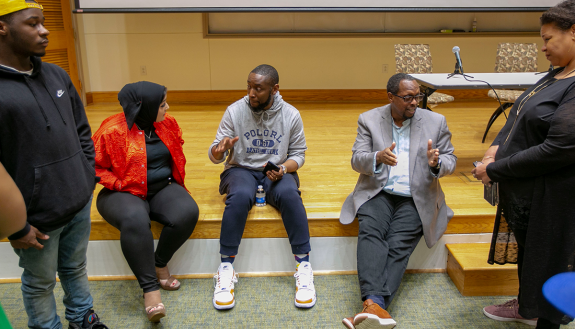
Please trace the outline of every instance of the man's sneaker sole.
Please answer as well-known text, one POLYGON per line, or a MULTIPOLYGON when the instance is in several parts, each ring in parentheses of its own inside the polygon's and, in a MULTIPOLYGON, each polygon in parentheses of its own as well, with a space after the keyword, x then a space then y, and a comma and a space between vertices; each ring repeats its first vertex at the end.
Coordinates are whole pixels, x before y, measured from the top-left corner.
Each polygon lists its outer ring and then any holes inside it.
POLYGON ((312 302, 307 302, 301 303, 297 301, 297 298, 294 302, 296 307, 301 308, 310 308, 314 306, 316 302, 316 296, 314 295, 311 301, 312 302))
POLYGON ((355 327, 353 323, 353 319, 352 317, 350 321, 350 318, 344 318, 342 321, 342 322, 344 325, 345 326, 349 329, 355 329, 355 327))
POLYGON ((397 323, 392 319, 380 318, 375 315, 367 313, 361 313, 356 315, 354 319, 354 323, 355 329, 379 329, 381 328, 386 329, 390 329, 395 327, 397 323))
POLYGON ((213 300, 213 305, 216 309, 220 310, 224 310, 233 308, 235 305, 235 297, 233 300, 231 304, 225 305, 221 305, 217 304, 215 298, 213 300))
POLYGON ((526 324, 532 326, 536 326, 537 324, 537 320, 525 319, 511 318, 501 317, 488 313, 484 307, 483 311, 484 315, 494 320, 505 322, 518 322, 526 324))

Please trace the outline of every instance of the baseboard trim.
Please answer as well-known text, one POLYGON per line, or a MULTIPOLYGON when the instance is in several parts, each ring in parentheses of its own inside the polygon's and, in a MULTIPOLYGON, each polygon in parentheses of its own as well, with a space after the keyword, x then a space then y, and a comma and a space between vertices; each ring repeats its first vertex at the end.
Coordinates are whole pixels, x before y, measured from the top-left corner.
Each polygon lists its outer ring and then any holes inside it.
MULTIPOLYGON (((388 101, 386 89, 281 89, 281 95, 289 102, 376 102, 385 103, 388 101)), ((178 90, 172 91, 168 90, 168 102, 175 103, 197 104, 220 103, 230 103, 234 102, 242 97, 246 94, 246 90, 178 90)), ((458 89, 454 90, 441 90, 442 93, 453 95, 456 101, 465 100, 483 100, 492 99, 487 96, 487 89, 477 89, 473 90, 458 89)), ((106 91, 104 92, 90 92, 86 93, 87 104, 108 103, 118 103, 117 97, 118 91, 106 91)))
MULTIPOLYGON (((264 272, 242 273, 238 273, 239 277, 274 277, 293 276, 294 272, 264 272)), ((89 276, 88 281, 113 281, 136 280, 136 276, 89 276)), ((314 276, 343 275, 357 275, 357 271, 314 271, 314 276)), ((443 273, 447 273, 447 269, 409 269, 404 272, 408 274, 443 273)), ((178 279, 208 279, 213 277, 214 273, 207 273, 205 274, 197 274, 173 275, 178 279)), ((0 284, 9 283, 21 283, 21 279, 0 279, 0 284)), ((58 283, 61 280, 57 279, 58 283)))
POLYGON ((0 279, 0 284, 13 283, 21 283, 21 279, 17 278, 19 279, 0 279))
POLYGON ((416 274, 435 273, 447 273, 447 269, 408 269, 404 272, 407 274, 416 274))

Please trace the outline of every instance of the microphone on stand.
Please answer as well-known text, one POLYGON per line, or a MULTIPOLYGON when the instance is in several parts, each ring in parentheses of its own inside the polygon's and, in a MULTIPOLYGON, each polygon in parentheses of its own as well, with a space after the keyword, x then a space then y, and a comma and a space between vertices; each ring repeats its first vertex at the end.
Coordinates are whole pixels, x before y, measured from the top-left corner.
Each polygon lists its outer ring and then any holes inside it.
POLYGON ((458 46, 454 46, 452 49, 452 51, 455 55, 456 59, 456 69, 454 73, 455 74, 464 74, 461 58, 459 52, 460 52, 460 48, 458 46))
POLYGON ((474 77, 464 74, 462 63, 460 55, 460 48, 457 46, 452 47, 452 51, 455 55, 456 59, 455 71, 447 76, 448 79, 456 75, 462 75, 465 79, 469 78, 473 78, 474 77))

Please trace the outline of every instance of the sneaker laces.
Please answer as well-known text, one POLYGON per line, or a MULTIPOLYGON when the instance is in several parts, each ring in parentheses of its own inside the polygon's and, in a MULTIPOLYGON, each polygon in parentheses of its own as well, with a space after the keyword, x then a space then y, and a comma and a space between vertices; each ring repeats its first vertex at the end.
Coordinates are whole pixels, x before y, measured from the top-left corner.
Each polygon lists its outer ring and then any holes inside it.
POLYGON ((496 306, 503 308, 518 308, 518 301, 517 299, 513 299, 506 302, 504 304, 498 305, 496 306))
POLYGON ((313 272, 310 264, 306 262, 302 262, 297 268, 296 273, 293 275, 296 279, 296 285, 298 288, 298 290, 303 289, 309 290, 313 290, 314 285, 313 280, 313 272))
POLYGON ((214 281, 214 287, 218 293, 226 291, 229 293, 231 284, 234 283, 234 284, 238 282, 238 275, 233 269, 232 265, 225 265, 220 267, 220 269, 218 269, 218 273, 213 277, 214 281))
POLYGON ((86 317, 81 328, 96 329, 109 329, 106 325, 101 322, 97 314, 91 310, 89 314, 86 317), (87 327, 85 326, 83 325, 87 325, 87 327))

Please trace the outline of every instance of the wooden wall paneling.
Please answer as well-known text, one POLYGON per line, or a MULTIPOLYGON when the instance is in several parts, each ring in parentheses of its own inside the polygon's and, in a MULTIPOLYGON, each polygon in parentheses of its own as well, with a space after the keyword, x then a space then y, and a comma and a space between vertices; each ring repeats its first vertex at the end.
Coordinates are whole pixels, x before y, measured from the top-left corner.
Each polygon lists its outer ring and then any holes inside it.
MULTIPOLYGON (((284 99, 289 100, 289 102, 336 102, 340 103, 351 102, 379 102, 388 103, 387 92, 385 89, 284 89, 280 91, 284 99)), ((246 90, 168 90, 168 102, 175 103, 205 104, 214 103, 232 103, 246 95, 246 90)), ((474 90, 464 89, 458 89, 456 90, 441 90, 441 92, 455 97, 456 101, 467 101, 492 100, 487 95, 488 89, 478 89, 474 90)), ((109 103, 118 103, 117 97, 118 91, 111 91, 107 92, 89 92, 86 94, 88 104, 109 103)))
POLYGON ((44 15, 46 19, 45 26, 50 32, 48 38, 50 42, 46 51, 46 56, 41 60, 58 65, 64 69, 69 75, 78 92, 81 93, 81 83, 79 79, 79 75, 76 54, 74 30, 73 29, 70 4, 68 0, 40 0, 39 2, 44 8, 44 15))
POLYGON ((266 14, 245 12, 228 13, 220 12, 204 13, 202 19, 205 38, 237 38, 272 37, 276 38, 311 37, 323 38, 336 37, 382 37, 419 38, 423 36, 462 37, 493 36, 491 35, 510 36, 537 35, 539 28, 538 19, 542 12, 485 13, 471 12, 319 12, 309 13, 287 12, 271 12, 266 14), (480 32, 465 33, 440 33, 441 29, 462 30, 471 32, 471 23, 475 17, 480 23, 480 32), (504 19, 512 14, 515 19, 504 19))

